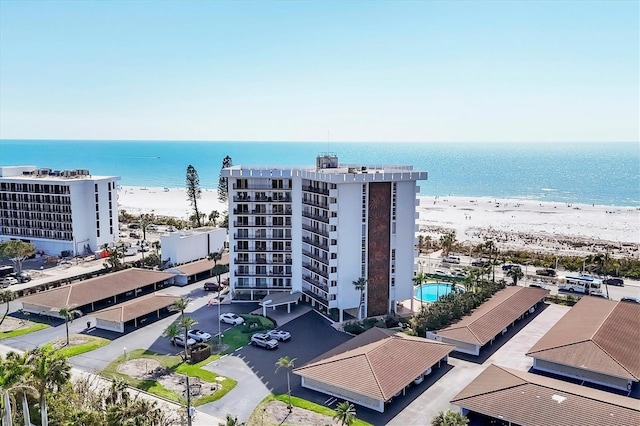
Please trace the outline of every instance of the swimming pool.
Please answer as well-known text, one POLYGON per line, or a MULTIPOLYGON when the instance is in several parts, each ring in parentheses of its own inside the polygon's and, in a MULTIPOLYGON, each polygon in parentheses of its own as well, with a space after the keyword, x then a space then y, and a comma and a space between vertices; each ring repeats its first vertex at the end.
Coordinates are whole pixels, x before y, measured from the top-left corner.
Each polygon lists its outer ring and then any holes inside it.
POLYGON ((448 294, 452 291, 451 284, 447 283, 431 283, 427 284, 424 284, 415 288, 415 297, 417 300, 421 300, 425 302, 433 302, 437 301, 439 297, 448 294))

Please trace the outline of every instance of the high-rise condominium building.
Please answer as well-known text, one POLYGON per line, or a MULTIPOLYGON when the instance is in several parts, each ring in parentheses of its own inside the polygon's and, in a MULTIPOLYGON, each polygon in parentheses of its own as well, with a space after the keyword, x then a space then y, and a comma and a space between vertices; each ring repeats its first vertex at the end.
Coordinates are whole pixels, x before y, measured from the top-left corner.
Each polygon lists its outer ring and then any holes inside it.
POLYGON ((323 312, 336 308, 342 321, 344 309, 360 317, 383 315, 396 310, 396 301, 413 298, 417 194, 419 190, 416 181, 427 179, 427 173, 413 170, 411 166, 372 166, 338 164, 338 156, 328 154, 317 157, 316 166, 308 168, 282 168, 234 166, 224 170, 222 175, 228 177, 230 260, 230 284, 234 297, 257 300, 275 292, 301 292, 304 299, 323 312), (362 277, 367 282, 361 302, 361 293, 354 285, 362 277))
POLYGON ((60 171, 32 166, 0 167, 0 240, 16 239, 35 244, 38 251, 43 251, 47 254, 67 256, 90 254, 105 244, 111 244, 118 235, 117 177, 109 176, 91 176, 88 170, 68 170, 60 171))

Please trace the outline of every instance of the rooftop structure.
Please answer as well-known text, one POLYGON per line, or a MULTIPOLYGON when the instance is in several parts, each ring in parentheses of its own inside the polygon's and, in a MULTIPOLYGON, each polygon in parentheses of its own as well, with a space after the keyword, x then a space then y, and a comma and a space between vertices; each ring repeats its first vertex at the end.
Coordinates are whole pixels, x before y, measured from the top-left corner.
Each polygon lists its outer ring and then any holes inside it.
POLYGON ((32 166, 0 166, 0 240, 18 239, 35 244, 37 250, 62 257, 77 255, 91 254, 105 244, 111 244, 116 239, 118 228, 117 181, 120 177, 108 176, 91 176, 88 170, 54 170, 32 166))
POLYGON ((223 176, 228 177, 230 261, 230 284, 234 298, 260 299, 273 292, 301 292, 304 299, 325 313, 335 308, 341 321, 345 310, 358 317, 381 315, 396 310, 396 301, 412 299, 412 279, 414 268, 417 194, 419 190, 415 182, 428 178, 426 172, 415 171, 409 166, 352 165, 339 163, 336 155, 325 154, 317 157, 315 167, 295 168, 234 166, 223 170, 223 176), (361 277, 367 280, 363 303, 353 283, 361 277))
POLYGON ((572 378, 604 385, 623 390, 631 389, 632 383, 640 381, 640 305, 632 303, 619 302, 593 297, 583 297, 571 310, 532 347, 527 354, 534 358, 533 369, 550 372, 572 378))
POLYGON ((441 362, 446 363, 449 353, 455 348, 451 345, 444 344, 386 329, 372 328, 302 366, 294 369, 293 373, 302 377, 302 386, 382 412, 384 411, 385 403, 401 392, 414 381, 421 382, 425 374, 430 374, 432 368, 441 366, 441 362))
POLYGON ((457 351, 474 355, 479 355, 481 347, 492 341, 497 336, 505 333, 508 327, 529 313, 533 313, 536 305, 542 302, 549 291, 544 289, 514 286, 510 286, 499 291, 470 314, 464 317, 456 323, 435 332, 429 332, 428 337, 444 342, 454 344, 457 351))
POLYGON ((451 400, 452 403, 461 407, 463 414, 468 415, 474 424, 490 424, 495 421, 501 424, 516 424, 524 426, 545 426, 568 425, 599 426, 625 426, 637 425, 640 418, 640 406, 638 400, 538 375, 498 366, 492 364, 451 400))

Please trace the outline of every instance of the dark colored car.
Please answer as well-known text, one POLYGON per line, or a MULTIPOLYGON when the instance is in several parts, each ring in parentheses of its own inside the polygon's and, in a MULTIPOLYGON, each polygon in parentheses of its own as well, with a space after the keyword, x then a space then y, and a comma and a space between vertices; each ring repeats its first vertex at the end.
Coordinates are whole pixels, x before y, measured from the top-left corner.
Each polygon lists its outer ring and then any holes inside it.
POLYGON ((621 302, 628 302, 633 303, 640 304, 640 298, 630 297, 622 297, 621 300, 621 302))
POLYGON ((548 268, 541 268, 543 269, 538 269, 536 270, 536 274, 541 276, 554 277, 556 276, 556 272, 554 269, 548 268))
POLYGON ((220 291, 221 287, 215 282, 205 282, 204 286, 204 290, 207 291, 220 291))
POLYGON ((604 283, 608 285, 621 286, 621 287, 624 286, 624 280, 620 278, 608 278, 604 280, 604 283))
POLYGON ((519 265, 509 264, 505 264, 501 266, 503 271, 508 271, 515 267, 519 265))
POLYGON ((475 267, 484 267, 489 265, 489 261, 479 259, 477 260, 473 260, 475 261, 471 262, 471 265, 475 267))

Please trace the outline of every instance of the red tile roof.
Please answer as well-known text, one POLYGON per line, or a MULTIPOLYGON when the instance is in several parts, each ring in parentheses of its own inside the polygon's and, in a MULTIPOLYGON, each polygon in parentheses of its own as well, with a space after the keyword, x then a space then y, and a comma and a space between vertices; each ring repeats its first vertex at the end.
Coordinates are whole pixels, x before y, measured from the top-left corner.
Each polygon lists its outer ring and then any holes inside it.
POLYGON ((543 299, 550 291, 542 289, 514 286, 510 286, 498 292, 472 312, 456 323, 437 331, 437 335, 469 343, 483 346, 506 328, 530 308, 543 299))
POLYGON ((594 297, 584 297, 530 349, 527 355, 543 360, 593 371, 636 381, 640 381, 640 305, 631 303, 618 302, 594 297))
POLYGON ((94 278, 30 295, 20 299, 25 303, 31 304, 53 309, 58 309, 68 306, 75 306, 79 307, 123 293, 152 284, 161 282, 174 277, 174 274, 143 269, 131 268, 94 278))
POLYGON ((100 319, 115 322, 126 322, 154 312, 158 310, 172 305, 180 297, 176 296, 156 293, 146 295, 109 308, 104 309, 90 314, 90 315, 100 319))
POLYGON ((524 426, 547 426, 570 425, 593 426, 637 426, 640 422, 640 404, 638 400, 538 375, 494 365, 490 365, 466 387, 451 400, 452 403, 470 410, 524 426))
POLYGON ((385 330, 373 328, 330 351, 328 356, 323 355, 304 365, 293 370, 295 374, 379 400, 388 400, 419 376, 449 354, 454 348, 453 346, 418 337, 409 336, 403 333, 395 333, 385 330))

